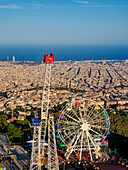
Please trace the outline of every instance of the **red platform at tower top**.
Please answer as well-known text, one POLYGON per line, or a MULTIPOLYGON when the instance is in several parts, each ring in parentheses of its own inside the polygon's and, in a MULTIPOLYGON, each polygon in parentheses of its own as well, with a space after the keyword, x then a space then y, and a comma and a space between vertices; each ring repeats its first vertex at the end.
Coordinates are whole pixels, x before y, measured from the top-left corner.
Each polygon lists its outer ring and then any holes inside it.
POLYGON ((54 64, 54 55, 53 54, 47 55, 45 53, 43 63, 46 64, 54 64))

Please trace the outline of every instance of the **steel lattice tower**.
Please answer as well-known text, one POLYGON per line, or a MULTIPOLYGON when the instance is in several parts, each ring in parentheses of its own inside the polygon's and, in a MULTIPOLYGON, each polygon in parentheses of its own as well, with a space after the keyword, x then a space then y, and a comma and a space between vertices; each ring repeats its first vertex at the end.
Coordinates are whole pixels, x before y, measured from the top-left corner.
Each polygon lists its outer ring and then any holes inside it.
POLYGON ((33 168, 33 170, 38 168, 38 170, 41 170, 41 165, 40 167, 41 163, 40 156, 39 148, 39 144, 38 146, 39 142, 39 127, 37 127, 35 126, 33 131, 33 135, 32 150, 30 164, 30 170, 32 170, 33 168))
POLYGON ((55 136, 55 130, 54 121, 54 117, 52 116, 50 116, 48 120, 48 170, 50 170, 54 169, 55 170, 59 170, 58 158, 57 153, 56 143, 55 136))
MULTIPOLYGON (((55 139, 55 136, 54 122, 53 117, 51 122, 51 116, 49 120, 48 118, 49 116, 48 112, 49 106, 49 98, 50 86, 51 68, 51 64, 55 63, 54 62, 54 55, 48 56, 45 55, 44 58, 44 64, 46 64, 45 69, 45 78, 44 83, 42 96, 41 111, 41 116, 40 125, 38 126, 34 126, 33 136, 32 149, 30 166, 30 170, 32 170, 36 169, 41 170, 41 166, 43 162, 44 156, 45 143, 46 131, 48 127, 48 132, 50 128, 50 132, 50 133, 52 136, 52 138, 55 139), (51 131, 50 126, 52 129, 51 131), (52 131, 52 134, 51 132, 52 131)), ((57 153, 56 147, 56 142, 55 140, 51 143, 51 138, 49 134, 48 135, 48 170, 52 170, 54 166, 59 168, 57 153), (56 160, 55 163, 53 162, 51 158, 54 157, 51 155, 53 155, 50 149, 50 145, 54 145, 54 151, 55 155, 54 159, 56 160)))

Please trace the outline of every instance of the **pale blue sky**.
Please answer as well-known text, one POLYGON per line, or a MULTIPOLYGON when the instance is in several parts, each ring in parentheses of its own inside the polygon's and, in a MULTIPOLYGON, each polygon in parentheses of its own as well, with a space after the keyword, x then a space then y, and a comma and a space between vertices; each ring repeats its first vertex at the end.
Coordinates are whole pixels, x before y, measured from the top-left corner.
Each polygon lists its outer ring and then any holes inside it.
POLYGON ((4 0, 0 0, 0 44, 128 44, 128 0, 65 0, 4 0))

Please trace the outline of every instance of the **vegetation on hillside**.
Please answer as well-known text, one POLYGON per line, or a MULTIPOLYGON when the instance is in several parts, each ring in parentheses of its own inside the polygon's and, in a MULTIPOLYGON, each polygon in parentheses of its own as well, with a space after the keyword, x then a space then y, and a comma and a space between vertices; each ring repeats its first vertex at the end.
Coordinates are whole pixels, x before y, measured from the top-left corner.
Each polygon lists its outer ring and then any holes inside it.
POLYGON ((111 134, 112 135, 108 136, 108 140, 109 146, 112 150, 115 150, 116 149, 119 154, 124 158, 127 158, 128 160, 128 117, 119 115, 113 113, 109 113, 109 115, 111 118, 111 129, 110 127, 111 134))
POLYGON ((22 141, 22 137, 23 133, 20 129, 19 131, 18 128, 12 124, 8 124, 7 128, 7 132, 6 133, 8 136, 11 142, 16 142, 14 143, 18 142, 21 142, 22 141))
POLYGON ((109 114, 111 118, 111 132, 116 134, 121 135, 125 137, 128 137, 128 117, 123 116, 111 113, 111 115, 109 112, 109 114))

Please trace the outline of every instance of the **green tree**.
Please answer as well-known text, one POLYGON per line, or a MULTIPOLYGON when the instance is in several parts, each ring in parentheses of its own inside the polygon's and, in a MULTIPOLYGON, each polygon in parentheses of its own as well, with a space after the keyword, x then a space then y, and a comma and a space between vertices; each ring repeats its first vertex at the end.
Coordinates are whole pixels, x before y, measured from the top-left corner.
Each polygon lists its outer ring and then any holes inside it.
POLYGON ((19 128, 20 126, 24 129, 28 128, 29 126, 29 122, 26 118, 25 120, 18 120, 17 119, 16 124, 19 128))
POLYGON ((128 126, 127 128, 128 122, 128 117, 117 115, 118 114, 109 113, 109 114, 111 118, 110 121, 111 119, 111 127, 110 131, 113 133, 114 133, 125 136, 126 137, 128 137, 128 126))
POLYGON ((1 115, 0 116, 0 128, 1 132, 7 131, 6 130, 6 128, 8 124, 7 122, 8 116, 4 114, 3 114, 1 115))
POLYGON ((17 127, 13 126, 15 125, 9 124, 7 128, 7 132, 6 133, 8 136, 11 142, 20 142, 22 139, 23 132, 22 131, 17 129, 17 127))

